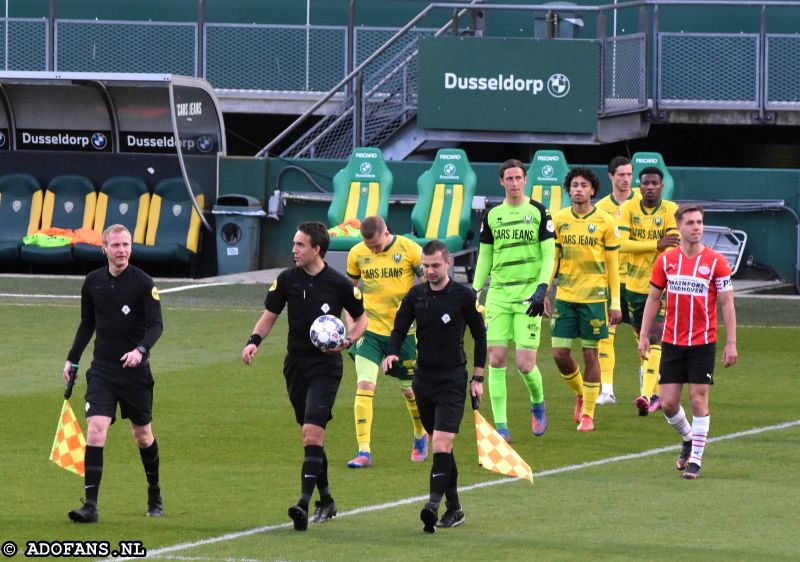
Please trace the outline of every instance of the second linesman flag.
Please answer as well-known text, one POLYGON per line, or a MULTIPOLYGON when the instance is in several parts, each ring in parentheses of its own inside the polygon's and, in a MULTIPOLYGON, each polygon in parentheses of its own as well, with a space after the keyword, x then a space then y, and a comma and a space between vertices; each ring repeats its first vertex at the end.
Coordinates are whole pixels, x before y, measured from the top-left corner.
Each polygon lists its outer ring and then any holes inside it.
POLYGON ((86 443, 82 431, 69 402, 65 400, 60 417, 50 457, 55 464, 80 476, 84 476, 85 472, 84 461, 86 443))
POLYGON ((70 398, 77 375, 78 365, 72 365, 69 379, 64 392, 64 401, 50 456, 50 460, 60 467, 81 476, 85 476, 85 454, 86 442, 80 424, 75 416, 68 399, 70 398))
POLYGON ((532 469, 483 417, 475 408, 474 413, 479 464, 486 469, 504 475, 525 479, 533 483, 532 469))

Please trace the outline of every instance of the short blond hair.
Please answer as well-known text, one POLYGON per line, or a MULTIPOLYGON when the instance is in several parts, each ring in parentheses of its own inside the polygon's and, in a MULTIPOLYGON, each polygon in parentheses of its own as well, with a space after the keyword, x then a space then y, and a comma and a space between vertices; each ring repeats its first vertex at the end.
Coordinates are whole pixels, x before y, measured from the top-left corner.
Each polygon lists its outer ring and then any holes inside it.
POLYGON ((108 227, 103 231, 102 235, 103 245, 108 246, 109 241, 109 237, 112 232, 126 232, 130 238, 131 234, 130 231, 124 225, 120 224, 113 224, 108 227))

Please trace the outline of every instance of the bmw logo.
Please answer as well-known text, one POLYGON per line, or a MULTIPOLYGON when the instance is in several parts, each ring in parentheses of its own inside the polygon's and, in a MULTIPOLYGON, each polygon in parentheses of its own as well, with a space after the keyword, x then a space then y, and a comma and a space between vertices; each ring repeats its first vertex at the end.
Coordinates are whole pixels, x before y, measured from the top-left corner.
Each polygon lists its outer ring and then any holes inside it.
POLYGON ((6 136, 4 132, 0 131, 0 147, 1 147, 5 146, 6 142, 6 136))
POLYGON ((570 80, 563 74, 553 74, 548 80, 547 87, 548 91, 553 97, 558 98, 564 97, 569 93, 570 87, 570 80))
POLYGON ((542 174, 547 177, 549 177, 553 175, 554 171, 553 167, 550 165, 545 165, 542 169, 542 174))
POLYGON ((359 169, 361 173, 366 174, 367 174, 371 173, 372 169, 372 164, 369 162, 362 162, 360 165, 359 169))
POLYGON ((107 139, 105 135, 101 133, 97 132, 92 135, 91 140, 92 147, 98 150, 103 150, 107 145, 107 139))
POLYGON ((455 165, 451 163, 446 163, 443 169, 445 175, 451 175, 455 174, 456 169, 455 165))
POLYGON ((208 153, 212 150, 214 146, 213 142, 209 136, 201 136, 197 138, 197 146, 199 151, 204 153, 208 153))

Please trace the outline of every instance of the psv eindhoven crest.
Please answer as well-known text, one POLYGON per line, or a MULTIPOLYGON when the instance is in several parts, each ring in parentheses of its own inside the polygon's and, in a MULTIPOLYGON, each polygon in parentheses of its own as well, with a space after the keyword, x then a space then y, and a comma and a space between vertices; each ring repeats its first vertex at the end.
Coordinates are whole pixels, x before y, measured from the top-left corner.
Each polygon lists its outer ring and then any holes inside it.
POLYGON ((174 204, 172 207, 172 212, 175 217, 177 217, 181 214, 182 210, 182 208, 180 204, 174 204))
POLYGON ((127 203, 120 203, 119 207, 118 208, 121 215, 126 215, 129 209, 129 207, 127 203))
POLYGON ((15 213, 19 212, 22 207, 22 201, 18 200, 14 200, 12 203, 12 209, 15 213))
POLYGON ((73 211, 74 207, 74 203, 71 201, 66 201, 64 204, 64 208, 65 212, 69 214, 73 211))

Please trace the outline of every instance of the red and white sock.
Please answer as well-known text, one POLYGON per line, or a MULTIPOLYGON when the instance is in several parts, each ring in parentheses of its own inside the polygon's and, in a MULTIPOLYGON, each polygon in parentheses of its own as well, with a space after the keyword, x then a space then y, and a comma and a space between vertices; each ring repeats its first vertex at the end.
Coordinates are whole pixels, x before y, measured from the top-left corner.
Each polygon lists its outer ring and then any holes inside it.
POLYGON ((671 417, 664 415, 668 422, 676 431, 681 437, 684 442, 688 441, 692 439, 692 427, 689 423, 686 417, 685 412, 682 406, 679 406, 679 410, 678 413, 671 417))
POLYGON ((700 467, 710 425, 710 415, 700 417, 693 417, 692 426, 692 450, 689 462, 699 465, 700 467))

